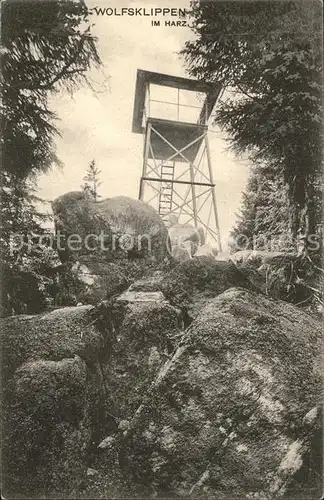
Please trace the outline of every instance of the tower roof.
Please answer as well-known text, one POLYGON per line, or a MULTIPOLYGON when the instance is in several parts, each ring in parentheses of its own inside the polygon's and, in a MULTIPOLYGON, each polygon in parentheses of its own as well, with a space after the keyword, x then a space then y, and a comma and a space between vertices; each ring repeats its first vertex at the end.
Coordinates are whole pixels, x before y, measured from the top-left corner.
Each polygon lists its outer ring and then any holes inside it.
POLYGON ((205 82, 191 79, 138 69, 137 73, 135 94, 133 116, 132 131, 135 133, 143 133, 143 117, 145 105, 145 98, 148 85, 151 84, 203 93, 206 95, 205 101, 202 107, 201 113, 198 120, 198 124, 204 123, 204 117, 208 119, 216 102, 221 89, 221 85, 217 83, 205 82))

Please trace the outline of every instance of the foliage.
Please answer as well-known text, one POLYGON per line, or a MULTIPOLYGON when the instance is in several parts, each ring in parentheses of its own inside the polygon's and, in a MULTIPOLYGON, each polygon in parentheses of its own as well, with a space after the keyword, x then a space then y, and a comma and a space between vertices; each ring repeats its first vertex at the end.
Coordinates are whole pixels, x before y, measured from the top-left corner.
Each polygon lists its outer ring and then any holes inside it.
POLYGON ((85 175, 83 179, 85 182, 83 186, 82 187, 85 193, 89 193, 92 198, 96 201, 102 195, 99 195, 98 190, 99 186, 103 183, 100 180, 101 169, 100 171, 96 166, 95 161, 96 160, 92 160, 89 165, 85 175))
MULTIPOLYGON (((321 246, 309 245, 311 235, 315 235, 320 242, 322 196, 320 180, 322 168, 321 137, 322 4, 315 0, 288 0, 284 2, 276 0, 226 1, 210 1, 192 2, 192 20, 195 39, 186 43, 183 53, 190 75, 199 79, 220 83, 225 91, 215 114, 215 123, 228 133, 230 145, 237 154, 247 153, 254 167, 243 200, 241 215, 232 235, 235 239, 242 233, 251 241, 259 236, 262 243, 279 235, 291 237, 296 251, 297 235, 304 235, 303 248, 292 266, 283 259, 265 271, 266 286, 268 294, 312 308, 321 307, 320 292, 323 272, 320 268, 321 246)), ((292 250, 284 245, 274 250, 292 250)))
POLYGON ((240 261, 236 262, 237 266, 246 277, 266 295, 278 299, 292 303, 321 318, 323 313, 322 286, 323 288, 323 273, 317 265, 320 264, 318 255, 314 255, 315 260, 312 260, 309 255, 302 253, 298 254, 291 252, 267 252, 255 250, 248 255, 243 255, 240 261))
POLYGON ((12 262, 20 259, 25 255, 26 245, 21 249, 19 253, 10 251, 10 242, 15 234, 19 234, 22 238, 27 238, 28 234, 35 233, 40 230, 40 235, 43 231, 40 226, 48 217, 35 208, 35 204, 41 201, 35 194, 35 186, 33 182, 24 179, 14 178, 3 169, 0 174, 2 211, 0 245, 2 258, 12 262))
MULTIPOLYGON (((2 130, 1 144, 2 158, 2 167, 0 185, 2 209, 0 250, 9 279, 3 279, 2 297, 6 314, 11 311, 15 313, 30 311, 28 295, 28 285, 39 290, 46 288, 47 276, 32 270, 37 259, 47 265, 47 247, 36 247, 37 256, 32 253, 27 253, 26 245, 10 254, 10 238, 15 233, 26 240, 31 233, 42 235, 44 231, 42 225, 46 217, 35 207, 40 201, 34 194, 37 173, 47 171, 53 164, 60 165, 55 150, 54 138, 58 131, 55 124, 56 116, 48 105, 50 96, 62 90, 66 90, 71 93, 82 84, 87 83, 87 70, 100 64, 100 59, 96 49, 95 39, 91 33, 88 10, 83 0, 30 0, 26 1, 12 0, 3 0, 1 7, 1 86, 2 100, 0 110, 2 130)), ((38 303, 43 303, 39 297, 38 303)))
POLYGON ((48 98, 51 93, 56 93, 61 89, 66 89, 71 92, 86 80, 86 73, 92 65, 98 65, 100 61, 95 45, 95 40, 91 34, 87 8, 82 0, 56 0, 49 2, 45 0, 31 0, 24 2, 13 0, 5 0, 2 4, 2 78, 1 82, 3 99, 1 114, 3 126, 3 154, 6 171, 23 178, 29 174, 47 170, 56 159, 53 137, 57 130, 54 124, 55 116, 48 106, 48 98))
POLYGON ((316 202, 320 196, 321 148, 321 3, 316 1, 258 1, 217 1, 211 2, 193 2, 192 7, 193 30, 196 35, 195 40, 186 43, 183 53, 190 74, 195 78, 222 83, 223 88, 232 90, 221 102, 214 121, 229 133, 231 145, 237 153, 247 152, 253 161, 267 165, 282 175, 287 186, 292 209, 292 228, 295 235, 300 227, 309 234, 317 231, 319 220, 316 202))
POLYGON ((299 305, 311 312, 315 313, 322 314, 323 310, 323 306, 321 288, 321 278, 317 272, 314 263, 306 256, 301 254, 294 260, 290 259, 285 256, 281 256, 264 266, 267 278, 266 287, 266 293, 271 296, 299 305))
POLYGON ((264 165, 254 166, 250 175, 246 190, 243 194, 242 207, 236 224, 230 234, 232 241, 231 249, 234 251, 249 249, 259 249, 275 251, 295 249, 291 238, 289 210, 288 203, 288 194, 286 186, 281 177, 276 171, 264 165))

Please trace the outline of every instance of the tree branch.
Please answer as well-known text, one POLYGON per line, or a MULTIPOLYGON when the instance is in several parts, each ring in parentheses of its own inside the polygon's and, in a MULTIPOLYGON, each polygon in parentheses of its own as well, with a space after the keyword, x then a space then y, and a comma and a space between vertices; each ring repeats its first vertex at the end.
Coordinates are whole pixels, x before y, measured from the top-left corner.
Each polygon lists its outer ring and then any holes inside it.
POLYGON ((81 37, 77 47, 74 55, 69 62, 65 64, 65 65, 51 81, 45 83, 28 81, 20 82, 15 84, 11 84, 10 88, 18 89, 35 90, 50 90, 63 76, 68 75, 84 72, 87 68, 76 68, 73 70, 67 71, 76 61, 79 54, 83 47, 84 42, 87 38, 86 31, 81 37))
POLYGON ((245 91, 244 91, 240 85, 236 83, 236 86, 242 94, 243 94, 247 97, 261 106, 262 100, 252 96, 245 91))

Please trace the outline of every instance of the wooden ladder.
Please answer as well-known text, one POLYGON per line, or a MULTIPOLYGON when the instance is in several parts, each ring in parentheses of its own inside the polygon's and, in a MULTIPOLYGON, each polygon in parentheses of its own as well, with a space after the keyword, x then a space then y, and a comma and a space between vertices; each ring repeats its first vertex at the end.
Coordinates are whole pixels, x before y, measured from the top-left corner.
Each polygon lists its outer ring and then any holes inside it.
POLYGON ((162 164, 161 171, 161 179, 164 181, 161 183, 161 187, 159 195, 159 213, 165 221, 166 216, 172 209, 173 185, 173 183, 168 181, 174 181, 174 163, 171 164, 162 164))

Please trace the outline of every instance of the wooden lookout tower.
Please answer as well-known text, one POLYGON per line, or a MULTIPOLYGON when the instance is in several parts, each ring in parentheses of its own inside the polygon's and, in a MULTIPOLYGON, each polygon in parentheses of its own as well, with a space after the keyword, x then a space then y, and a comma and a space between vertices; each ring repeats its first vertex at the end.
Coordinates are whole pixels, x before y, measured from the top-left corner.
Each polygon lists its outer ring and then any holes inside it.
POLYGON ((203 227, 206 238, 211 239, 221 252, 221 245, 215 191, 208 138, 208 123, 221 88, 214 84, 142 70, 138 70, 136 84, 132 132, 144 134, 143 166, 138 198, 152 205, 166 222, 172 220, 182 224, 192 224, 196 227, 203 227))

